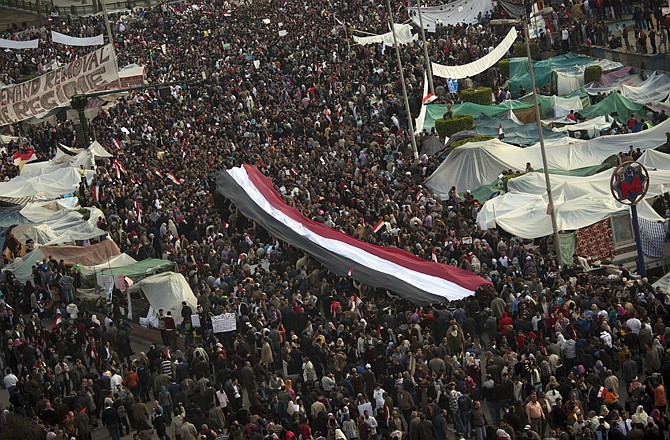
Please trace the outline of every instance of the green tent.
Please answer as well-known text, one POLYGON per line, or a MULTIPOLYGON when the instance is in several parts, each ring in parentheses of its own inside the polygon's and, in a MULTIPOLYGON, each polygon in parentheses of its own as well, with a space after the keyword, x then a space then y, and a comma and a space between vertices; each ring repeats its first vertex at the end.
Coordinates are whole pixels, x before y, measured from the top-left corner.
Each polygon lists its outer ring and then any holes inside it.
POLYGON ((127 277, 136 282, 154 274, 170 271, 175 272, 177 271, 177 266, 175 262, 167 260, 157 259, 146 259, 129 265, 116 268, 106 269, 98 273, 102 276, 122 276, 127 277))
MULTIPOLYGON (((533 67, 536 85, 540 90, 546 85, 551 83, 552 73, 556 70, 563 69, 571 67, 587 65, 593 62, 593 58, 583 55, 566 54, 559 56, 553 57, 549 59, 540 61, 533 61, 533 67)), ((511 92, 515 96, 519 96, 519 87, 521 86, 528 91, 532 90, 527 57, 516 57, 510 59, 509 71, 510 79, 509 84, 511 92)))
MULTIPOLYGON (((506 116, 510 110, 524 109, 532 107, 534 104, 525 103, 515 100, 509 100, 497 105, 493 105, 489 106, 467 102, 466 103, 458 104, 452 106, 452 112, 454 115, 459 114, 467 114, 472 115, 475 119, 479 119, 483 115, 488 118, 492 119, 506 116)), ((426 106, 426 114, 424 122, 424 129, 429 132, 434 126, 435 120, 442 117, 448 110, 448 106, 444 104, 431 104, 426 106)))
POLYGON ((591 119, 599 116, 610 115, 614 112, 616 112, 614 119, 621 123, 627 121, 630 116, 638 113, 642 110, 643 106, 634 102, 617 92, 612 92, 604 99, 599 103, 581 110, 579 112, 584 118, 591 119))

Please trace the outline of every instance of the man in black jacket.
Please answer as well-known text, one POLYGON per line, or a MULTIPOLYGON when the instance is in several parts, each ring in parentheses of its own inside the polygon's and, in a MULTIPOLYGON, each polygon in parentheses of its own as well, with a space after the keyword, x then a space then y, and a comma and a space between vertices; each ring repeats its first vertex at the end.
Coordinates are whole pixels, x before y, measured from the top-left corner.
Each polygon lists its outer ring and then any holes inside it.
POLYGON ((110 436, 112 440, 120 440, 120 427, 121 419, 119 414, 117 410, 112 405, 113 401, 109 398, 106 398, 104 402, 105 407, 102 413, 101 417, 103 425, 107 427, 110 436))

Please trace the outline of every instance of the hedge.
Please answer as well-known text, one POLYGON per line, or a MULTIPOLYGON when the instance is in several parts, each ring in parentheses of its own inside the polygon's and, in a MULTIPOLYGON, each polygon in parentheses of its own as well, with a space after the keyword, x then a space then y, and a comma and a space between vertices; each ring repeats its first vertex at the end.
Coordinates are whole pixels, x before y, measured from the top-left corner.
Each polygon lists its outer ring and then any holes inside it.
POLYGON ((509 78, 509 70, 510 62, 509 58, 502 58, 498 63, 498 67, 497 65, 500 74, 505 78, 509 78))
POLYGON ((491 88, 487 87, 479 87, 475 89, 465 89, 461 91, 460 95, 463 102, 469 102, 477 104, 486 105, 492 105, 492 92, 491 88))
POLYGON ((460 131, 470 130, 474 128, 474 118, 472 115, 460 114, 447 119, 441 118, 435 120, 435 128, 442 140, 460 131))
POLYGON ((473 136, 473 137, 462 139, 453 143, 448 146, 451 148, 456 148, 468 143, 473 142, 480 142, 487 141, 495 138, 491 136, 473 136))
MULTIPOLYGON (((519 41, 514 44, 513 48, 513 52, 515 57, 527 57, 527 52, 525 42, 519 41)), ((537 60, 541 52, 539 45, 536 42, 532 41, 530 42, 531 58, 537 60)))
POLYGON ((597 65, 590 65, 585 68, 584 75, 584 83, 587 84, 591 83, 595 81, 599 81, 601 79, 603 71, 601 66, 597 65))

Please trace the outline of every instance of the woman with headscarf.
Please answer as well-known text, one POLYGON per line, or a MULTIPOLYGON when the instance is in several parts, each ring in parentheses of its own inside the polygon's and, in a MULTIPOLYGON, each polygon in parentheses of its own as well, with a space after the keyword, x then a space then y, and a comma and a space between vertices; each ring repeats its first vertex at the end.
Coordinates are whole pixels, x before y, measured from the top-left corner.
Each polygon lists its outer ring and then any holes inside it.
POLYGON ((648 422, 648 415, 644 410, 643 406, 642 405, 638 405, 633 416, 634 417, 635 417, 638 423, 641 423, 646 426, 648 422))

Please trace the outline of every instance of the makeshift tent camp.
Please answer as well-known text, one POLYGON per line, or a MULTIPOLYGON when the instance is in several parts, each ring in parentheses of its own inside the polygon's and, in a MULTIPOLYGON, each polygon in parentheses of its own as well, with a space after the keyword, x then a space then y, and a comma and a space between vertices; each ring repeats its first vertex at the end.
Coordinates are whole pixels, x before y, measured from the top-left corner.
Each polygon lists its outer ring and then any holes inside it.
POLYGON ((54 199, 64 195, 74 193, 77 189, 82 178, 76 168, 72 167, 57 169, 47 174, 38 175, 33 177, 26 177, 22 175, 16 177, 7 182, 0 183, 0 200, 15 204, 25 204, 36 199, 54 199))
POLYGON ((130 265, 131 264, 136 263, 136 260, 125 253, 122 253, 111 258, 99 264, 95 265, 80 265, 79 271, 83 277, 88 277, 92 276, 101 271, 112 268, 116 268, 130 265))
MULTIPOLYGON (((488 229, 496 226, 522 238, 531 239, 551 235, 553 230, 550 217, 547 213, 546 189, 542 173, 532 172, 508 181, 509 192, 486 202, 476 218, 483 229, 488 229)), ((615 201, 610 192, 610 182, 612 168, 595 175, 586 177, 564 176, 552 176, 552 189, 558 229, 562 231, 577 230, 591 225, 616 213, 628 211, 630 208, 615 201)), ((639 217, 651 222, 664 221, 651 207, 646 201, 664 192, 664 186, 670 185, 670 169, 660 171, 650 171, 650 184, 646 199, 638 205, 639 217)))
POLYGON ((119 267, 111 268, 103 268, 100 272, 100 276, 120 276, 127 277, 136 282, 150 276, 161 272, 172 271, 177 271, 177 266, 174 261, 150 258, 119 267))
MULTIPOLYGON (((181 314, 182 302, 185 301, 195 313, 197 309, 197 300, 190 287, 187 281, 181 273, 166 272, 159 274, 150 276, 136 283, 128 289, 128 295, 133 292, 141 291, 145 296, 154 312, 163 309, 166 314, 169 310, 178 325, 182 320, 181 314)), ((156 316, 148 316, 148 321, 152 321, 156 316)))
POLYGON ((94 265, 103 263, 112 257, 121 254, 118 246, 111 240, 106 240, 89 246, 43 246, 27 254, 23 257, 16 260, 6 267, 5 270, 11 271, 17 280, 24 283, 32 279, 32 268, 37 262, 49 257, 57 261, 64 260, 65 264, 70 265, 78 264, 83 265, 94 265))
MULTIPOLYGON (((522 149, 494 139, 489 141, 466 144, 454 150, 426 181, 425 185, 437 195, 446 198, 451 187, 455 185, 458 191, 472 190, 494 181, 503 170, 524 170, 527 162, 538 168, 542 161, 540 148, 538 144, 522 149)), ((628 151, 631 144, 644 150, 657 147, 665 143, 665 133, 670 131, 670 118, 664 122, 647 130, 636 133, 598 137, 587 141, 570 138, 563 138, 546 142, 547 161, 550 169, 567 170, 600 164, 609 157, 623 151, 628 151)))
POLYGON ((596 104, 579 111, 580 115, 585 118, 589 119, 604 115, 612 115, 618 122, 623 123, 627 121, 630 116, 640 113, 642 110, 642 105, 635 103, 617 92, 613 92, 600 102, 596 104))
MULTIPOLYGON (((565 117, 571 110, 578 111, 583 108, 583 103, 581 97, 578 96, 566 97, 539 95, 538 93, 537 97, 541 110, 541 114, 543 118, 565 117)), ((533 94, 531 93, 520 98, 518 101, 534 105, 533 94)))
MULTIPOLYGON (((597 64, 601 66, 604 72, 621 68, 621 63, 604 60, 599 60, 583 55, 567 54, 540 61, 533 61, 533 66, 536 86, 541 89, 552 81, 552 75, 557 74, 557 85, 560 96, 577 89, 583 85, 583 73, 586 66, 597 64)), ((510 59, 509 72, 509 86, 514 96, 518 96, 520 85, 526 90, 532 90, 527 57, 516 57, 510 59)))

